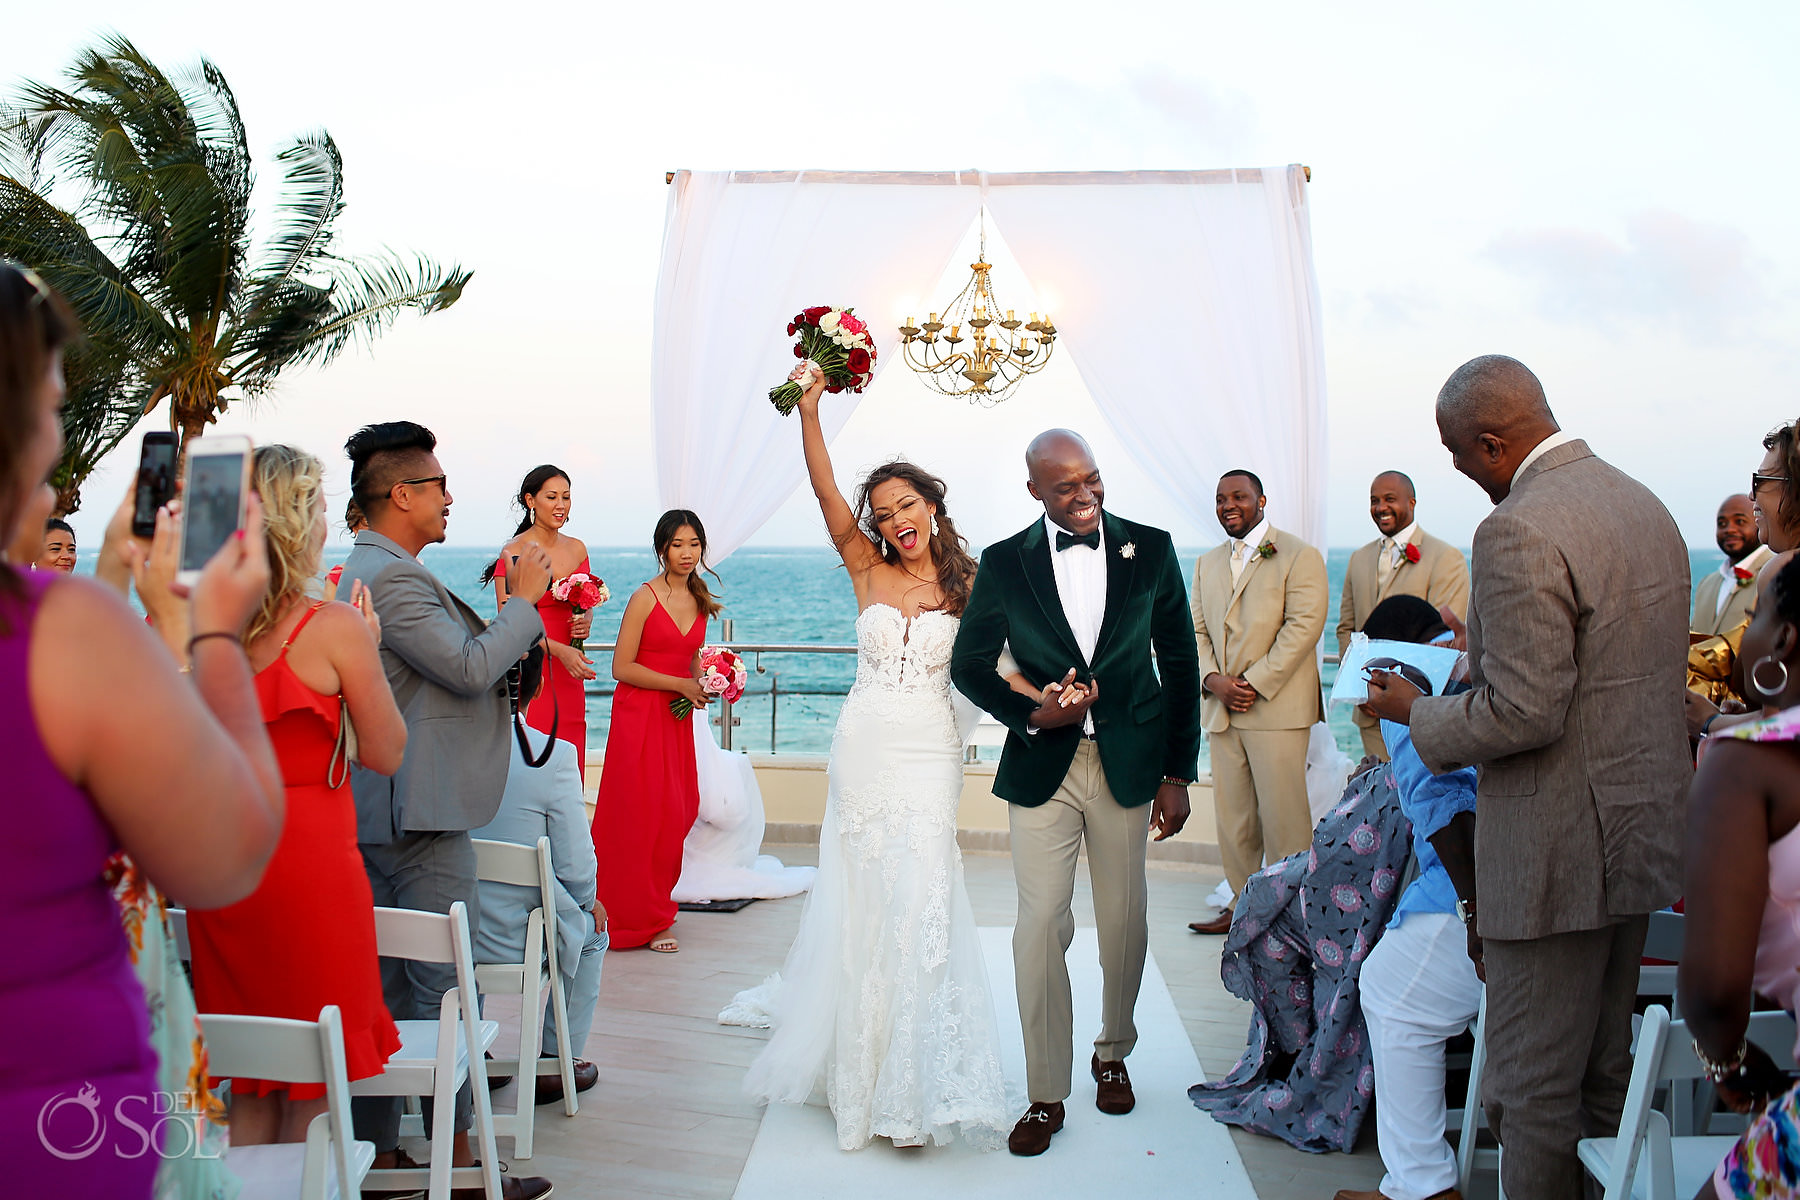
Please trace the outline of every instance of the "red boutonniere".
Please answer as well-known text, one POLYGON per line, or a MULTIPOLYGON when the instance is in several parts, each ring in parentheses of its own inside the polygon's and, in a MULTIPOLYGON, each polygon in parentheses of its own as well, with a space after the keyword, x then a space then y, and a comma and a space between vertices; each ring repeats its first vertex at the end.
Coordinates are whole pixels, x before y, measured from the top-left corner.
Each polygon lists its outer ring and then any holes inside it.
POLYGON ((1269 541, 1265 541, 1257 547, 1256 553, 1259 558, 1266 560, 1273 557, 1276 553, 1276 548, 1273 542, 1269 541))
POLYGON ((1733 567, 1736 588, 1744 588, 1750 586, 1756 578, 1755 573, 1745 568, 1739 567, 1733 567))
POLYGON ((1421 561, 1422 554, 1417 544, 1409 542, 1402 547, 1403 558, 1406 562, 1416 564, 1421 561))

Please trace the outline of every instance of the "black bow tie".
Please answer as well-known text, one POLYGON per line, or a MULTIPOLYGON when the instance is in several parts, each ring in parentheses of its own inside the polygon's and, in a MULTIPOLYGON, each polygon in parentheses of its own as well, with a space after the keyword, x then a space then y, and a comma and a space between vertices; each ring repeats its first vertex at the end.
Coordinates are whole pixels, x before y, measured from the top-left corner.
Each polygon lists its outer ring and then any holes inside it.
POLYGON ((1101 537, 1100 530, 1097 528, 1089 533, 1080 535, 1058 530, 1056 534, 1056 550, 1060 552, 1073 546, 1080 545, 1092 549, 1099 549, 1101 537))

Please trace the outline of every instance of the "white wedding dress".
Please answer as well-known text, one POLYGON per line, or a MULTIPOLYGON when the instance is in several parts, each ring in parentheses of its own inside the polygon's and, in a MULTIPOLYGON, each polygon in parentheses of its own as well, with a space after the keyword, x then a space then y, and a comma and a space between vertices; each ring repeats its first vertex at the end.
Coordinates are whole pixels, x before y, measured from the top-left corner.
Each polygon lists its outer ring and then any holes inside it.
POLYGON ((925 611, 909 622, 893 607, 875 603, 857 617, 858 668, 834 732, 816 881, 803 912, 799 933, 782 970, 759 987, 740 993, 720 1015, 721 1023, 773 1027, 772 1037, 750 1068, 745 1089, 765 1101, 797 1103, 824 1099, 835 1116, 839 1148, 852 1151, 881 1136, 902 1145, 962 1140, 997 1149, 1017 1116, 1002 1077, 994 1006, 956 842, 956 816, 962 788, 961 748, 948 668, 959 619, 941 612, 925 611))

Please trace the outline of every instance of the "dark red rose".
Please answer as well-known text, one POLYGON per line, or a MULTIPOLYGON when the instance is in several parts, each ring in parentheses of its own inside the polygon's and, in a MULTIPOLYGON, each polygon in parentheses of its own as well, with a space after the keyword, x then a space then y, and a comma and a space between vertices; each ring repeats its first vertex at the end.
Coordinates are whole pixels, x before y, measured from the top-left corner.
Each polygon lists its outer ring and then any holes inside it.
POLYGON ((805 359, 807 356, 804 346, 800 343, 796 343, 793 348, 794 356, 799 359, 805 359))
POLYGON ((828 384, 825 390, 833 394, 840 393, 845 390, 844 386, 840 384, 828 384))
POLYGON ((1409 542, 1404 546, 1403 553, 1405 560, 1409 563, 1416 564, 1420 562, 1422 555, 1419 547, 1415 544, 1409 542))
POLYGON ((804 319, 804 323, 813 326, 817 326, 821 318, 832 309, 828 306, 817 306, 805 309, 801 315, 804 319))
POLYGON ((869 372, 871 360, 868 352, 860 347, 850 350, 847 357, 847 370, 854 375, 862 375, 869 372))
POLYGON ((797 331, 798 327, 795 323, 791 322, 786 327, 786 331, 789 336, 793 336, 797 331))

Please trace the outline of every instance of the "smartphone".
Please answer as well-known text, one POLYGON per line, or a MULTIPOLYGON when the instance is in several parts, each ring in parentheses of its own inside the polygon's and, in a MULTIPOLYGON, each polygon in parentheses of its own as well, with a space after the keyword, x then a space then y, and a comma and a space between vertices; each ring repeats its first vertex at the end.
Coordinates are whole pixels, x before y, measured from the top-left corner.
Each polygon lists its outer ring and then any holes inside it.
POLYGON ((244 523, 253 446, 248 436, 217 434, 189 441, 182 490, 181 537, 177 581, 191 587, 209 560, 244 523))
POLYGON ((168 431, 153 431, 145 434, 142 441, 139 466, 135 486, 132 531, 135 536, 147 538, 154 536, 157 511, 174 497, 176 491, 177 443, 176 434, 168 431))

